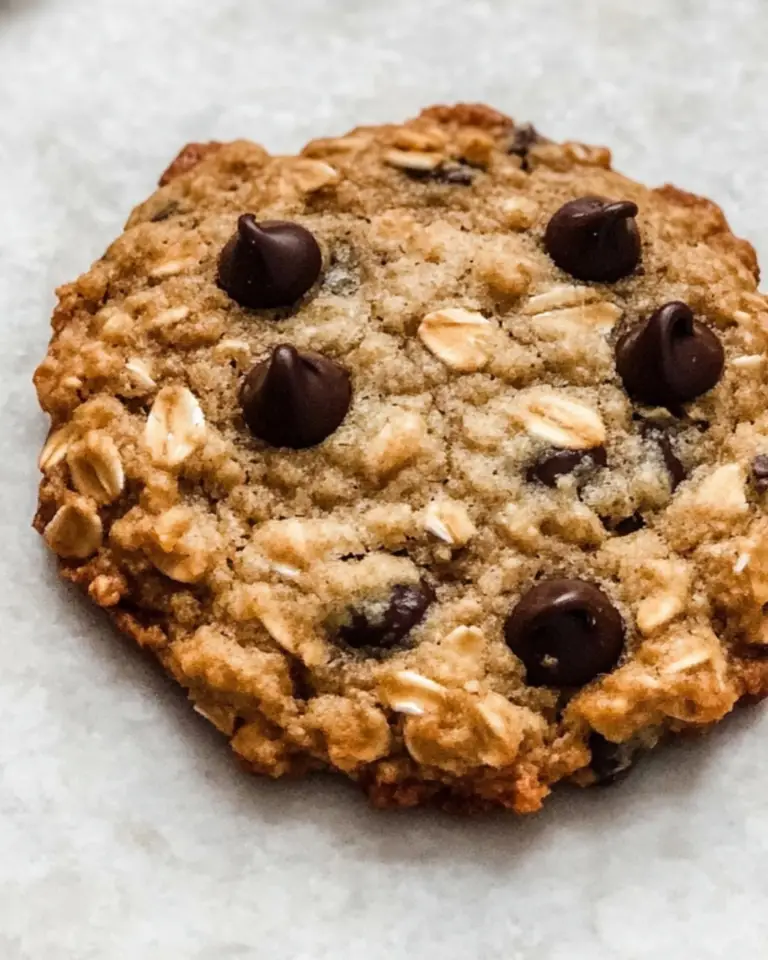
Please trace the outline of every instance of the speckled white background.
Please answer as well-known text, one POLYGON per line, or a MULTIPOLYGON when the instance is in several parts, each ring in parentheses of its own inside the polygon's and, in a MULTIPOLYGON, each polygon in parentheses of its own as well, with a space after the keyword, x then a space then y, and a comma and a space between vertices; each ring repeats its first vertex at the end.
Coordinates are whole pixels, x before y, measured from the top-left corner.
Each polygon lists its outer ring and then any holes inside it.
POLYGON ((612 792, 563 792, 542 816, 520 822, 498 817, 465 822, 427 813, 373 814, 350 787, 323 779, 307 785, 266 783, 241 775, 215 733, 189 710, 182 696, 63 585, 28 526, 35 502, 35 455, 46 429, 28 380, 46 345, 53 286, 70 279, 99 254, 181 144, 191 139, 253 137, 276 151, 290 151, 312 136, 343 131, 357 122, 400 118, 433 101, 484 99, 551 134, 613 145, 617 167, 651 183, 669 180, 716 198, 768 262, 767 3, 763 0, 168 0, 0 0, 0 454, 2 542, 0 672, 0 957, 4 960, 350 960, 718 960, 733 956, 763 957, 768 939, 768 773, 766 712, 742 711, 705 742, 672 747, 612 792))

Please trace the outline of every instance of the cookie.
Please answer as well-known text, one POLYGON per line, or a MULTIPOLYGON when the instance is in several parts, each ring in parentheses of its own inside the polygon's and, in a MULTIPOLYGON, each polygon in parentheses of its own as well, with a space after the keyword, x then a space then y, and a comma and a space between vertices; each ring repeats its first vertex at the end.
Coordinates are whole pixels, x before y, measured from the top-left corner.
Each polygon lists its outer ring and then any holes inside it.
POLYGON ((53 425, 39 461, 43 476, 35 525, 60 560, 62 576, 78 585, 187 689, 195 709, 219 728, 248 769, 275 777, 333 767, 354 779, 380 807, 429 803, 465 811, 500 805, 521 813, 535 811, 559 779, 586 785, 615 781, 667 734, 702 729, 768 691, 768 517, 768 301, 757 291, 758 271, 753 248, 733 236, 717 205, 670 186, 650 190, 613 171, 607 149, 551 140, 483 105, 426 109, 417 119, 310 142, 298 157, 273 157, 252 142, 192 144, 162 176, 161 188, 132 213, 124 233, 85 275, 59 290, 50 349, 34 376, 39 398, 53 425))

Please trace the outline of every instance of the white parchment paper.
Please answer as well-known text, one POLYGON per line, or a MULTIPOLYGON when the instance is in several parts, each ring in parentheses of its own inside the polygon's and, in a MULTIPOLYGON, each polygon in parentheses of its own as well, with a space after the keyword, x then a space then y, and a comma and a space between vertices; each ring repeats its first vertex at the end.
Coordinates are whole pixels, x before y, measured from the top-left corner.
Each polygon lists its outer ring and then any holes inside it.
POLYGON ((46 346, 53 286, 71 279, 100 254, 181 144, 193 139, 252 137, 281 152, 356 123, 403 118, 429 102, 485 100, 550 134, 612 145, 617 167, 649 183, 673 182, 716 199, 768 261, 768 3, 760 0, 120 0, 0 0, 0 522, 0 606, 0 959, 5 960, 463 960, 718 960, 735 956, 764 957, 768 948, 768 717, 759 710, 740 712, 705 741, 671 747, 611 792, 563 791, 538 818, 458 820, 430 813, 373 814, 352 788, 324 778, 308 784, 268 783, 240 774, 218 736, 189 710, 182 695, 78 597, 57 582, 51 563, 29 527, 36 497, 35 456, 46 430, 29 383, 46 346))

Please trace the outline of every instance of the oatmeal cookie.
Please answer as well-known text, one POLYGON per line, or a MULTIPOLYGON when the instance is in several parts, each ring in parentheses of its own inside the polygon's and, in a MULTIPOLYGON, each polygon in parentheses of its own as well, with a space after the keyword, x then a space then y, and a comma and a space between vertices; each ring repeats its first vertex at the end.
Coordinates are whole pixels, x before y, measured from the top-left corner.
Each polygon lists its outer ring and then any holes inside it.
POLYGON ((217 727, 249 769, 272 776, 333 767, 351 777, 382 807, 428 802, 465 811, 500 805, 522 813, 537 810, 555 782, 610 783, 666 734, 702 729, 768 691, 768 517, 768 310, 751 245, 734 237, 717 205, 670 186, 650 190, 613 171, 608 150, 572 142, 559 144, 483 105, 431 108, 404 124, 357 128, 345 136, 313 141, 296 157, 273 157, 253 142, 194 144, 184 149, 102 259, 59 293, 51 345, 34 378, 40 400, 53 423, 39 462, 43 474, 36 524, 69 580, 78 584, 187 689, 196 710, 217 727))

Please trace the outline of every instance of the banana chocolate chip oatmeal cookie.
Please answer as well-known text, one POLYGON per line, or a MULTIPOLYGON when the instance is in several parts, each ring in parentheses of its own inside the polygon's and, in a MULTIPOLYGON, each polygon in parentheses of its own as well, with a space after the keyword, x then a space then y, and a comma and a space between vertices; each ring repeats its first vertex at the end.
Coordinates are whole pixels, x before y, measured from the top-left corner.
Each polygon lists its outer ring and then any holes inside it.
POLYGON ((758 269, 752 247, 732 235, 717 205, 670 186, 650 190, 612 171, 606 148, 552 142, 484 105, 429 108, 415 120, 313 141, 297 157, 273 157, 252 142, 190 144, 162 177, 160 189, 131 215, 126 231, 88 273, 60 290, 50 349, 34 380, 53 425, 39 462, 43 475, 36 526, 59 558, 63 576, 78 584, 186 688, 196 709, 223 733, 249 769, 274 776, 333 767, 353 778, 382 807, 430 802, 466 810, 500 804, 521 813, 537 810, 554 782, 610 783, 668 733, 704 728, 768 689, 768 381, 768 302, 757 290, 758 269))

